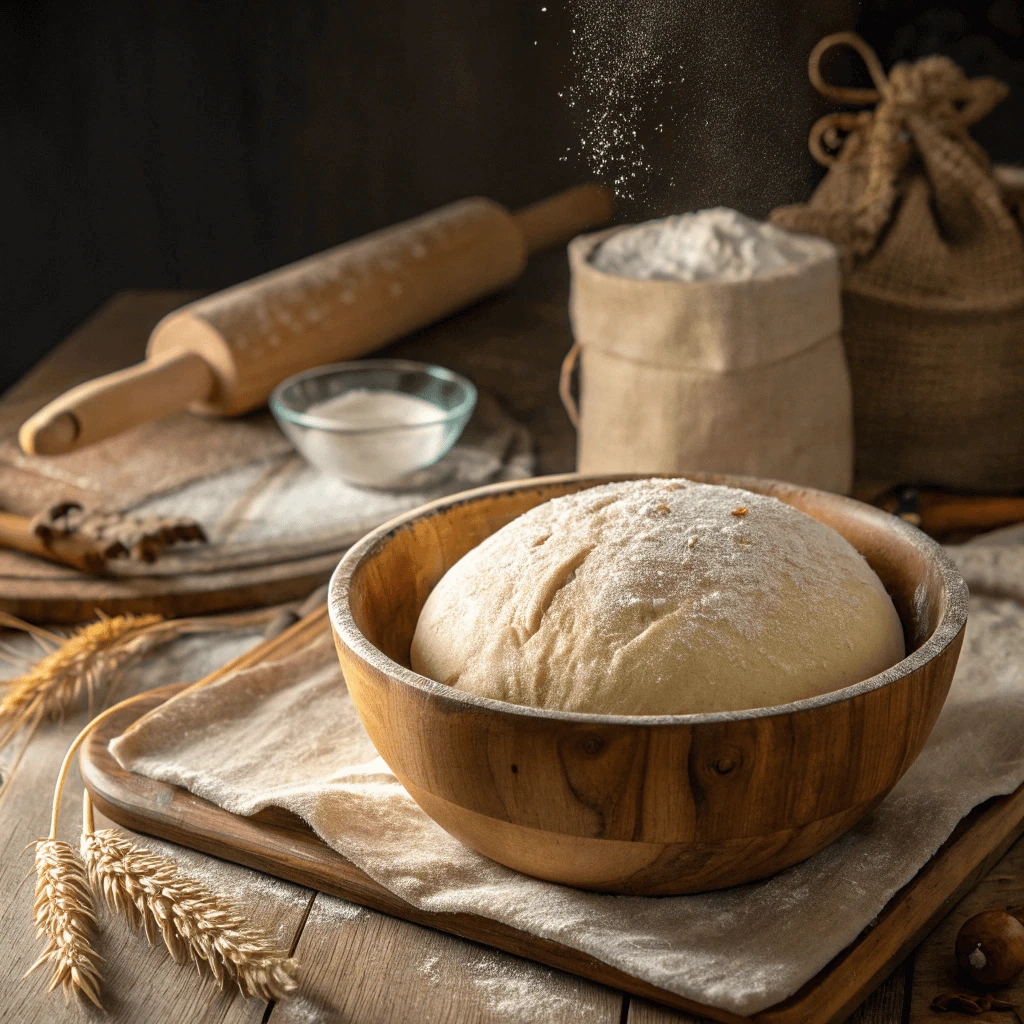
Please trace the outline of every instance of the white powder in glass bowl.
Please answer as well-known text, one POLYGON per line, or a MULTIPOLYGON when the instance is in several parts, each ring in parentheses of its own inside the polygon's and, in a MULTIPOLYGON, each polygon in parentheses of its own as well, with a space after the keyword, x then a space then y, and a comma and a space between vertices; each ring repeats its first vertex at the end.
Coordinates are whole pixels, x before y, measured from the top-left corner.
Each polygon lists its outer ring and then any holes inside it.
POLYGON ((821 258, 824 252, 832 249, 828 242, 810 236, 793 234, 773 225, 751 219, 732 209, 719 207, 654 220, 617 231, 601 243, 590 257, 591 263, 602 272, 638 280, 667 280, 690 281, 708 280, 739 281, 798 269, 821 258))
POLYGON ((366 486, 385 486, 412 472, 434 463, 446 451, 447 437, 444 411, 429 401, 410 394, 388 390, 353 389, 313 404, 306 409, 306 414, 331 423, 335 429, 291 428, 289 432, 309 462, 322 470, 339 476, 351 483, 366 486))

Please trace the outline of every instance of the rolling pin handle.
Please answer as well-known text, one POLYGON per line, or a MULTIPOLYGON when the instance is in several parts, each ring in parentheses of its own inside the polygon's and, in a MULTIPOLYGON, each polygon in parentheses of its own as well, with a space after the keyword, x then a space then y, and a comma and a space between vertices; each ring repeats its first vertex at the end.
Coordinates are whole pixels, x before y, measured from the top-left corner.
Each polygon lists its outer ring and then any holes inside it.
POLYGON ((565 244, 581 232, 606 224, 613 216, 613 195, 608 187, 595 183, 591 183, 571 188, 527 206, 512 215, 522 234, 527 252, 532 253, 557 245, 565 244))
MULTIPOLYGON (((48 455, 62 453, 73 449, 81 430, 79 421, 73 412, 65 412, 38 426, 31 438, 31 454, 48 455)), ((24 449, 25 443, 23 439, 22 444, 24 449)))
POLYGON ((24 453, 32 455, 56 455, 66 453, 101 440, 142 423, 157 419, 185 408, 193 401, 208 398, 216 386, 215 376, 207 361, 192 351, 179 351, 158 359, 152 359, 77 386, 39 410, 23 424, 19 432, 19 441, 24 453))

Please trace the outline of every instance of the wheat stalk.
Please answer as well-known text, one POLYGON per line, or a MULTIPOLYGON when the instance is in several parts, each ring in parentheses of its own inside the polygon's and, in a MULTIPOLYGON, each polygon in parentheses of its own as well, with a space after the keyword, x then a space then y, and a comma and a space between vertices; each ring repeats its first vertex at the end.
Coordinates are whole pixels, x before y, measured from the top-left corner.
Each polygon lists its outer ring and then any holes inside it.
POLYGON ((6 692, 0 702, 0 724, 13 723, 3 739, 8 738, 27 717, 38 711, 44 716, 61 717, 86 693, 91 708, 99 685, 111 678, 131 660, 159 642, 159 634, 150 629, 163 621, 159 615, 125 616, 102 619, 83 628, 46 656, 25 674, 4 682, 6 692))
MULTIPOLYGON (((36 841, 35 869, 38 877, 33 915, 41 937, 47 940, 44 951, 27 973, 51 963, 53 970, 49 991, 60 985, 66 998, 87 998, 101 1009, 99 955, 92 946, 97 925, 89 876, 114 910, 125 914, 135 927, 141 924, 152 944, 158 927, 175 960, 189 956, 198 966, 205 962, 222 988, 229 978, 246 994, 274 1000, 295 991, 295 962, 262 932, 248 928, 241 912, 199 883, 178 876, 173 862, 137 847, 114 829, 95 832, 89 793, 83 793, 82 855, 89 870, 78 860, 70 844, 55 839, 62 793, 75 754, 90 732, 118 710, 111 706, 90 721, 69 746, 55 782, 49 837, 36 841)), ((19 679, 0 705, 0 713, 8 702, 21 713, 14 730, 34 711, 36 723, 47 708, 63 712, 75 696, 150 647, 185 633, 214 631, 266 622, 276 609, 203 619, 161 620, 159 616, 105 618, 73 636, 28 674, 36 680, 28 698, 11 698, 26 693, 19 679), (45 665, 63 680, 53 685, 40 670, 45 665), (94 674, 86 681, 69 678, 76 671, 94 674)), ((11 735, 10 729, 0 740, 0 748, 11 735)))
POLYGON ((98 965, 100 958, 91 944, 98 925, 86 870, 70 844, 56 839, 61 795, 75 754, 92 727, 109 717, 114 709, 108 709, 81 731, 65 754, 55 786, 48 838, 36 840, 35 870, 37 877, 33 915, 39 937, 47 939, 43 953, 29 969, 26 976, 45 964, 52 964, 53 972, 48 992, 61 985, 66 1000, 85 997, 102 1009, 99 997, 101 981, 98 965))
POLYGON ((47 939, 44 951, 25 975, 47 964, 53 966, 48 992, 60 985, 67 1003, 72 995, 79 999, 87 998, 100 1009, 99 990, 101 979, 98 964, 100 958, 91 945, 97 924, 86 871, 70 844, 51 838, 36 842, 35 865, 37 880, 33 913, 39 936, 47 939))
POLYGON ((45 717, 60 718, 75 707, 85 694, 90 715, 100 691, 109 697, 113 685, 128 664, 162 644, 183 635, 259 625, 269 620, 278 610, 272 608, 221 616, 165 620, 158 615, 104 617, 65 639, 9 616, 0 615, 0 626, 7 625, 30 632, 41 642, 60 641, 60 647, 50 652, 25 674, 0 683, 0 689, 7 690, 0 699, 0 750, 28 720, 45 717))
POLYGON ((136 845, 116 829, 93 830, 90 798, 85 794, 83 805, 83 831, 80 849, 92 882, 114 912, 126 918, 134 929, 142 928, 151 945, 156 945, 158 933, 177 964, 190 959, 199 967, 205 964, 221 989, 232 980, 245 995, 272 1001, 294 993, 296 962, 265 933, 249 925, 240 909, 196 880, 179 875, 175 862, 136 845))

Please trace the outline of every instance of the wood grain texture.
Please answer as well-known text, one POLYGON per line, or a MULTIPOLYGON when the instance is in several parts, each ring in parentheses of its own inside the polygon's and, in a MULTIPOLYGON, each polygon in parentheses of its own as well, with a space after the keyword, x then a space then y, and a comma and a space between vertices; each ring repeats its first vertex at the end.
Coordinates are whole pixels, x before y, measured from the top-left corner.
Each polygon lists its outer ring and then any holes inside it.
MULTIPOLYGON (((388 347, 380 355, 434 362, 451 367, 498 396, 509 413, 529 428, 536 440, 539 472, 562 472, 573 468, 576 437, 557 400, 556 385, 561 358, 571 342, 565 298, 568 286, 567 264, 561 252, 540 253, 513 287, 444 322, 388 347)), ((166 615, 192 615, 292 600, 327 580, 338 558, 330 556, 257 569, 241 569, 192 576, 98 581, 72 575, 53 580, 49 567, 38 575, 0 576, 0 609, 33 621, 76 622, 91 620, 99 608, 110 614, 156 611, 166 615)), ((123 292, 104 307, 103 312, 74 334, 0 401, 0 436, 13 434, 24 419, 47 400, 90 377, 118 369, 142 358, 150 329, 162 315, 196 297, 194 292, 123 292)), ((2 466, 4 492, 19 492, 19 470, 2 466)), ((94 500, 92 493, 77 494, 69 488, 67 497, 94 500)))
POLYGON ((890 975, 848 1019, 849 1024, 903 1024, 906 1000, 912 969, 912 959, 907 962, 899 965, 890 975))
MULTIPOLYGON (((47 973, 44 969, 26 979, 22 977, 41 950, 32 921, 33 890, 32 853, 24 847, 47 832, 53 786, 62 757, 85 721, 78 717, 59 725, 41 727, 18 761, 17 744, 0 754, 0 932, 3 936, 3 956, 0 960, 0 1019, 19 1024, 80 1024, 84 1020, 105 1020, 119 1024, 175 1024, 185 1021, 207 1024, 261 1024, 267 1004, 243 998, 235 991, 221 992, 210 977, 198 974, 192 965, 176 965, 162 948, 150 948, 143 935, 133 932, 124 920, 102 909, 98 946, 103 962, 105 1017, 84 1012, 76 1006, 66 1007, 59 993, 46 993, 47 973)), ((307 889, 146 837, 139 837, 141 843, 173 858, 182 869, 241 903, 253 923, 266 928, 288 949, 293 945, 314 894, 307 889)), ((74 771, 65 789, 59 837, 77 845, 81 819, 80 806, 81 782, 74 771)), ((96 827, 109 827, 112 823, 99 815, 96 827)))
MULTIPOLYGON (((472 914, 430 914, 398 899, 324 844, 296 817, 273 808, 250 818, 236 817, 176 787, 124 772, 108 753, 107 742, 152 707, 181 688, 171 686, 124 703, 119 713, 98 729, 82 750, 82 771, 98 806, 123 824, 243 864, 396 917, 480 942, 689 1013, 735 1024, 735 1015, 694 1004, 632 977, 575 951, 472 914)), ((861 1024, 889 1024, 882 1010, 899 1002, 894 987, 902 982, 886 979, 958 899, 996 862, 1024 828, 1024 787, 1013 795, 990 801, 965 818, 952 837, 911 883, 893 898, 872 927, 791 998, 752 1017, 759 1024, 824 1024, 845 1020, 877 988, 881 989, 861 1024)), ((322 609, 273 640, 253 649, 233 664, 241 666, 297 650, 328 625, 322 609)))
POLYGON ((627 1018, 625 1024, 703 1024, 708 1018, 696 1017, 691 1014, 674 1010, 655 1004, 643 999, 631 998, 629 1004, 627 1018))
POLYGON ((153 330, 144 362, 78 386, 53 400, 24 423, 18 435, 24 452, 56 456, 189 406, 198 412, 235 416, 265 405, 273 388, 287 377, 319 365, 357 358, 445 317, 512 283, 523 272, 530 250, 567 242, 581 231, 607 222, 612 215, 611 192, 601 186, 586 186, 546 198, 517 218, 497 202, 481 198, 465 199, 300 260, 197 301, 166 316, 153 330))
POLYGON ((893 517, 848 499, 788 484, 706 475, 693 477, 772 494, 834 527, 865 555, 893 597, 911 654, 885 673, 851 687, 779 708, 708 715, 641 717, 568 714, 486 700, 425 679, 409 670, 409 648, 422 604, 443 574, 466 552, 518 515, 550 498, 623 477, 566 476, 491 486, 441 500, 394 520, 352 546, 332 582, 331 615, 338 651, 354 703, 377 750, 421 807, 460 841, 502 864, 544 879, 603 891, 651 895, 703 891, 762 878, 809 856, 846 831, 886 795, 919 753, 946 698, 968 614, 966 586, 939 546, 893 517))
POLYGON ((108 615, 157 613, 169 617, 182 617, 277 604, 301 598, 329 579, 338 559, 338 554, 327 554, 275 564, 173 576, 98 578, 78 574, 55 578, 50 574, 33 577, 0 577, 0 609, 32 622, 75 623, 90 621, 101 611, 108 615))
POLYGON ((427 1021, 446 1024, 620 1024, 624 995, 581 979, 487 947, 471 943, 319 893, 307 920, 296 953, 303 967, 301 990, 297 997, 274 1006, 268 1024, 306 1024, 311 1020, 357 1021, 361 1024, 403 1024, 427 1021))
MULTIPOLYGON (((927 937, 917 952, 910 1002, 909 1024, 939 1024, 944 1020, 957 1020, 949 1014, 936 1014, 929 1008, 933 998, 942 993, 958 991, 978 991, 957 972, 953 952, 956 935, 964 921, 980 911, 1024 904, 1024 841, 1018 841, 1006 853, 964 898, 954 906, 946 917, 927 937)), ((1011 985, 992 991, 999 997, 1024 1008, 1024 976, 1019 976, 1011 985)), ((999 1015, 989 1015, 994 1021, 999 1015)))

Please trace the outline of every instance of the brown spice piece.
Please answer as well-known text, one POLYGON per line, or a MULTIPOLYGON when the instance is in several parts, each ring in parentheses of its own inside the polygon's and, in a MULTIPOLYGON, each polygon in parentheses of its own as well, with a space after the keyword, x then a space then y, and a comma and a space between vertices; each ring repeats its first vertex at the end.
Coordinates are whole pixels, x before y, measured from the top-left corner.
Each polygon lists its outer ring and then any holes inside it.
POLYGON ((1016 1006, 1010 1002, 996 998, 988 994, 960 993, 947 993, 935 997, 931 1004, 931 1009, 936 1012, 958 1012, 970 1016, 976 1016, 990 1011, 1001 1012, 1012 1012, 1017 1021, 1021 1021, 1021 1017, 1016 1006))
POLYGON ((741 506, 731 511, 731 515, 737 517, 743 517, 747 515, 749 511, 746 506, 741 506))
POLYGON ((985 985, 1004 985, 1013 980, 1024 968, 1024 926, 1012 914, 1000 909, 993 909, 974 915, 963 923, 956 938, 955 953, 959 966, 973 981, 985 985))
POLYGON ((94 543, 101 559, 128 557, 135 560, 151 563, 157 559, 164 548, 180 542, 205 542, 207 538, 201 526, 192 519, 156 516, 138 517, 122 514, 104 514, 86 511, 77 502, 61 502, 38 514, 32 521, 33 532, 43 543, 52 544, 55 538, 75 536, 94 543))

